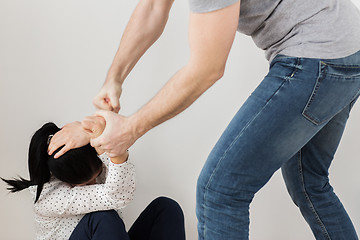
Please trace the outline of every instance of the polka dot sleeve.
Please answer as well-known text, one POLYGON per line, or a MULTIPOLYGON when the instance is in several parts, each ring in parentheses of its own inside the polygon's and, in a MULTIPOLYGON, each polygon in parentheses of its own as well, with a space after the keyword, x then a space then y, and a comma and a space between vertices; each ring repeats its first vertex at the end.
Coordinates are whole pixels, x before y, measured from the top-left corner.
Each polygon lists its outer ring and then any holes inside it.
POLYGON ((34 208, 36 214, 46 217, 54 217, 84 214, 95 211, 123 208, 133 200, 135 188, 135 167, 128 161, 122 164, 115 164, 110 161, 108 157, 104 160, 104 155, 101 155, 102 160, 108 164, 104 183, 82 186, 71 187, 71 186, 58 180, 51 181, 48 186, 44 187, 40 197, 34 208))

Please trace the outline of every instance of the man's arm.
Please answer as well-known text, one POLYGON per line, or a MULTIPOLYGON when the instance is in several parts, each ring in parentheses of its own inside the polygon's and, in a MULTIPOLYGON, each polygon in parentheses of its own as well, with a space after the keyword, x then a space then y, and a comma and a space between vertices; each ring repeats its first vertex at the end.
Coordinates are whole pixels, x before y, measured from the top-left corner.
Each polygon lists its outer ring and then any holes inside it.
POLYGON ((170 9, 173 3, 173 0, 141 0, 138 4, 133 13, 122 36, 119 47, 112 64, 109 70, 103 87, 93 101, 94 105, 99 109, 111 110, 117 113, 120 109, 119 99, 121 94, 123 82, 140 58, 153 43, 159 38, 163 31, 167 22, 170 9))
MULTIPOLYGON (((159 37, 162 33, 166 24, 173 0, 140 0, 129 21, 122 37, 119 47, 112 64, 108 72, 106 80, 102 88, 93 101, 94 105, 99 109, 104 109, 116 112, 120 110, 119 98, 121 94, 123 82, 127 76, 139 59, 146 51, 159 37)), ((80 147, 86 145, 90 139, 84 132, 75 136, 73 130, 81 124, 79 122, 66 125, 61 131, 52 138, 49 148, 49 154, 51 154, 60 147, 63 147, 54 157, 59 157, 71 149, 80 147)))
POLYGON ((127 149, 140 137, 152 128, 173 117, 188 107, 223 75, 227 58, 233 42, 237 28, 240 8, 240 2, 227 7, 213 12, 205 13, 190 13, 190 20, 189 35, 191 55, 188 64, 175 74, 159 92, 159 93, 137 112, 129 118, 109 112, 101 111, 97 113, 106 119, 106 127, 102 135, 98 138, 92 140, 91 145, 99 147, 107 152, 109 156, 121 154, 127 149))

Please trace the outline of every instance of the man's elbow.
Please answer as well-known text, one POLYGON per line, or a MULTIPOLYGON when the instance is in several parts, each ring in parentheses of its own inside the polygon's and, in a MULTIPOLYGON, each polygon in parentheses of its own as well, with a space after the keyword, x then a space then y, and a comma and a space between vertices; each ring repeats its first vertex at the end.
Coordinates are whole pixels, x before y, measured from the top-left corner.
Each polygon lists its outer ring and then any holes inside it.
POLYGON ((225 67, 222 67, 218 69, 214 72, 214 80, 216 81, 222 78, 224 74, 225 70, 225 67))
POLYGON ((225 71, 225 67, 226 63, 222 61, 210 61, 203 58, 200 59, 196 58, 192 58, 188 63, 187 67, 192 71, 196 78, 198 78, 214 83, 223 77, 225 71))
POLYGON ((159 14, 168 15, 169 12, 173 4, 174 0, 142 0, 142 3, 145 4, 152 10, 159 13, 159 14))
POLYGON ((203 78, 207 79, 207 81, 214 83, 223 77, 225 71, 225 67, 221 66, 216 66, 218 67, 208 67, 202 72, 203 78))

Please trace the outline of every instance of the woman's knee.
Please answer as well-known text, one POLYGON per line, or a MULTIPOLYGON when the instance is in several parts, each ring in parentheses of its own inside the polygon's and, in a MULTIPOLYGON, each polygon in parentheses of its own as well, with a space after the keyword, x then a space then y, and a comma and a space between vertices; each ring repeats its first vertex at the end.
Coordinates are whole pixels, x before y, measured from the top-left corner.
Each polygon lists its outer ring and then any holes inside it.
POLYGON ((93 218, 101 218, 99 219, 108 218, 117 218, 119 217, 118 213, 114 210, 107 210, 103 211, 100 211, 92 212, 85 215, 88 215, 93 218))
POLYGON ((98 211, 89 213, 84 216, 84 218, 88 218, 88 221, 94 224, 100 224, 98 223, 106 224, 110 224, 119 226, 119 224, 122 225, 124 225, 123 221, 115 210, 108 210, 104 211, 98 211))
POLYGON ((178 216, 183 218, 183 213, 182 209, 178 203, 174 200, 167 197, 161 196, 152 201, 149 206, 151 206, 155 207, 158 211, 162 212, 164 211, 169 213, 174 214, 178 216))
POLYGON ((111 237, 123 236, 127 237, 126 236, 125 226, 122 220, 118 214, 115 210, 109 210, 105 211, 99 211, 87 213, 81 220, 76 227, 73 232, 70 238, 71 240, 86 239, 99 239, 93 236, 106 235, 108 239, 115 239, 111 237))

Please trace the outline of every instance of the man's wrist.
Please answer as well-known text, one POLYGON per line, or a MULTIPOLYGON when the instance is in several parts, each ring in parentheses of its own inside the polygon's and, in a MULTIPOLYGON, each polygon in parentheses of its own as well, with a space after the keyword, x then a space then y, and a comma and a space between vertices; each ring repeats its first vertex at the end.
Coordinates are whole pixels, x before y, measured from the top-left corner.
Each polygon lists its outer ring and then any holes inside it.
POLYGON ((121 86, 122 86, 122 85, 124 81, 124 79, 122 79, 120 74, 115 74, 115 73, 113 74, 109 74, 107 75, 105 83, 110 83, 115 84, 121 86))
POLYGON ((117 64, 113 63, 109 70, 107 74, 106 81, 106 82, 110 82, 122 85, 129 72, 129 66, 123 66, 123 64, 117 64))
POLYGON ((141 116, 141 114, 142 113, 138 112, 129 117, 130 129, 131 127, 132 134, 136 140, 142 136, 148 131, 151 129, 152 129, 152 127, 149 121, 145 116, 141 116))

